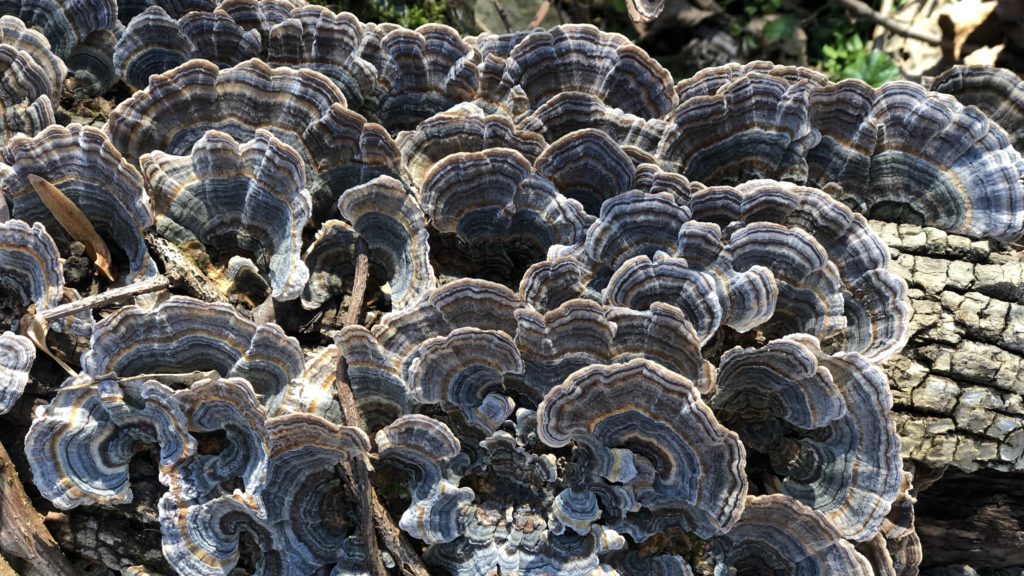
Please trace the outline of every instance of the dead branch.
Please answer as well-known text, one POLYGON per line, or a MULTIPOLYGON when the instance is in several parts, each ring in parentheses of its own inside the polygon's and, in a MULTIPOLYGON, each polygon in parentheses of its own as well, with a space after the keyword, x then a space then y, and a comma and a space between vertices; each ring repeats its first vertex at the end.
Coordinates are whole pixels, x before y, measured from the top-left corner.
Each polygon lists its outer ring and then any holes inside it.
POLYGON ((42 519, 29 500, 12 462, 5 448, 0 443, 0 554, 9 559, 18 558, 23 564, 23 576, 75 576, 76 572, 44 524, 42 519))
POLYGON ((915 39, 932 45, 943 46, 949 43, 940 36, 916 29, 911 26, 895 20, 876 11, 860 0, 839 0, 841 4, 855 16, 861 18, 869 20, 883 27, 893 33, 902 36, 915 39))
POLYGON ((137 296, 159 291, 169 288, 170 284, 169 279, 161 275, 147 280, 129 285, 110 289, 102 293, 64 304, 40 313, 44 321, 48 323, 87 310, 99 308, 137 296))

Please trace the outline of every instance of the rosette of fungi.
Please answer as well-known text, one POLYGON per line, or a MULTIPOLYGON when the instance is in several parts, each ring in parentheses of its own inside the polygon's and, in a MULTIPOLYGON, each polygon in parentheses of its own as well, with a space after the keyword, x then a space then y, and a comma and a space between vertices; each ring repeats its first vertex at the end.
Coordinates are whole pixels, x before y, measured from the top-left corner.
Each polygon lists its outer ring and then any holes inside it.
POLYGON ((551 247, 547 259, 528 269, 520 287, 523 298, 538 309, 550 309, 571 298, 582 296, 617 306, 645 309, 653 302, 664 302, 682 309, 705 344, 724 326, 741 333, 757 330, 770 336, 801 332, 814 334, 835 349, 860 352, 873 361, 880 361, 902 348, 909 334, 909 308, 905 300, 906 284, 887 270, 888 251, 863 219, 820 190, 769 181, 749 182, 735 188, 721 186, 706 188, 667 178, 655 168, 640 165, 636 182, 652 191, 633 190, 604 201, 600 217, 591 225, 582 244, 551 247))
POLYGON ((222 377, 237 377, 246 379, 259 396, 269 415, 276 415, 288 387, 301 385, 298 381, 304 370, 304 359, 299 343, 275 324, 256 325, 225 304, 207 303, 187 297, 175 296, 151 309, 128 305, 96 324, 90 340, 90 348, 82 357, 83 373, 96 378, 112 373, 118 378, 135 378, 145 375, 177 375, 213 371, 222 377))
POLYGON ((425 292, 434 287, 436 281, 430 259, 426 220, 419 202, 405 187, 402 182, 389 176, 379 176, 369 182, 347 189, 338 201, 338 209, 344 221, 327 220, 303 256, 311 277, 302 294, 302 305, 308 309, 316 309, 332 298, 341 296, 350 289, 359 250, 366 251, 370 266, 368 274, 370 290, 386 290, 391 308, 397 310, 413 305, 425 292))
POLYGON ((963 106, 976 106, 993 122, 1005 130, 1014 148, 1020 151, 1024 145, 1024 83, 1016 73, 1008 69, 985 66, 975 66, 955 65, 932 79, 926 79, 923 83, 928 90, 953 95, 963 106))
POLYGON ((377 114, 381 123, 392 133, 413 129, 422 121, 459 103, 471 101, 476 96, 478 88, 478 52, 466 43, 454 29, 440 24, 425 24, 413 31, 402 27, 384 25, 364 40, 360 54, 377 68, 377 78, 383 92, 377 114))
POLYGON ((0 45, 0 143, 5 143, 16 134, 23 133, 33 135, 55 122, 53 106, 49 94, 52 89, 52 79, 31 54, 12 45, 5 43, 0 45))
MULTIPOLYGON (((630 534, 637 543, 655 534, 673 531, 692 532, 702 539, 730 531, 742 511, 747 482, 744 470, 746 455, 738 437, 719 423, 711 409, 702 400, 698 389, 687 379, 645 359, 637 359, 624 364, 592 365, 570 375, 563 384, 551 389, 537 410, 537 436, 542 443, 553 448, 574 446, 573 459, 576 464, 567 474, 581 476, 567 479, 568 491, 591 491, 602 505, 601 521, 630 534), (624 507, 611 507, 614 502, 624 507)), ((573 526, 577 532, 591 522, 573 526)), ((580 494, 569 494, 565 498, 578 499, 580 494)))
MULTIPOLYGON (((694 192, 688 203, 693 220, 715 224, 735 238, 753 228, 771 223, 787 227, 818 253, 818 258, 825 257, 836 269, 841 284, 843 320, 836 318, 831 330, 823 326, 811 332, 823 338, 833 335, 841 349, 860 353, 875 363, 902 349, 909 336, 909 306, 905 295, 907 290, 905 282, 889 271, 889 251, 863 217, 819 190, 787 183, 768 181, 752 181, 733 188, 717 186, 694 192)), ((779 299, 798 305, 801 297, 792 291, 799 283, 791 281, 792 275, 763 256, 753 258, 774 272, 784 290, 779 299)), ((680 232, 678 255, 690 258, 690 250, 699 250, 703 233, 696 228, 694 237, 684 242, 684 234, 680 232)), ((758 234, 773 252, 786 253, 786 248, 769 243, 763 235, 758 234)), ((792 332, 807 332, 811 330, 795 328, 792 332)))
POLYGON ((503 110, 509 115, 515 117, 524 112, 535 110, 560 95, 573 93, 581 95, 570 97, 577 101, 596 101, 608 108, 616 108, 625 113, 645 118, 659 118, 671 110, 677 99, 671 85, 671 76, 661 65, 622 35, 600 31, 596 26, 584 24, 565 24, 548 30, 538 29, 501 35, 486 34, 471 40, 481 52, 480 91, 478 99, 486 108, 503 110))
POLYGON ((1002 129, 978 110, 908 82, 891 82, 877 89, 854 79, 824 86, 816 75, 757 68, 738 76, 732 71, 706 70, 680 90, 684 96, 668 118, 676 126, 667 132, 656 153, 660 164, 708 184, 733 184, 756 178, 774 178, 820 186, 836 183, 829 191, 860 213, 873 217, 927 225, 972 236, 1012 239, 1024 232, 1024 185, 1019 181, 1023 163, 1002 129), (703 82, 711 83, 705 90, 696 86, 703 82))
POLYGON ((350 536, 357 531, 351 515, 352 497, 344 486, 337 469, 343 462, 364 457, 370 445, 366 435, 359 428, 338 426, 316 416, 296 413, 269 418, 265 423, 269 447, 263 484, 255 495, 239 491, 227 492, 202 502, 187 502, 170 491, 160 500, 161 527, 164 537, 164 553, 170 564, 183 573, 219 576, 229 574, 242 557, 260 573, 290 575, 310 574, 343 561, 348 549, 363 547, 350 536), (245 547, 241 542, 243 535, 257 544, 254 548, 245 547))
MULTIPOLYGON (((440 247, 441 262, 455 260, 446 266, 447 271, 461 275, 488 279, 515 285, 527 267, 543 259, 549 247, 558 244, 574 244, 581 241, 592 219, 579 202, 564 195, 552 180, 538 172, 524 156, 509 148, 492 148, 479 152, 454 153, 433 165, 424 178, 419 195, 432 230, 434 246, 440 247)), ((554 163, 565 160, 564 155, 555 157, 554 163)))
POLYGON ((116 0, 13 0, 5 5, 4 12, 18 17, 27 26, 38 29, 46 38, 53 52, 65 62, 74 75, 78 85, 91 95, 101 94, 111 86, 115 78, 112 61, 113 50, 116 39, 114 31, 118 24, 116 0))
POLYGON ((735 348, 724 353, 719 364, 718 390, 710 402, 723 422, 738 433, 749 451, 767 455, 776 478, 771 485, 823 514, 844 538, 861 542, 877 535, 900 490, 902 467, 897 436, 891 414, 892 399, 884 373, 857 354, 824 355, 815 339, 798 333, 758 348, 735 348))
POLYGON ((30 176, 41 177, 54 186, 81 210, 109 249, 113 260, 102 274, 118 284, 129 284, 157 274, 156 264, 150 256, 143 238, 143 230, 153 225, 153 218, 141 176, 121 155, 102 131, 94 127, 71 124, 67 127, 52 125, 33 137, 21 135, 13 137, 0 152, 0 193, 6 196, 13 218, 44 223, 64 255, 70 255, 69 246, 76 240, 67 233, 33 187, 30 176))
POLYGON ((253 139, 257 129, 264 129, 296 150, 304 162, 316 223, 336 216, 336 204, 343 191, 382 175, 398 176, 399 152, 392 139, 382 127, 347 109, 344 94, 329 78, 311 69, 274 68, 255 58, 223 70, 207 60, 191 60, 174 69, 151 77, 149 85, 121 103, 112 111, 104 129, 129 161, 137 164, 143 154, 157 150, 179 156, 187 155, 208 130, 215 129, 228 134, 240 144, 253 139))
POLYGON ((268 277, 272 296, 280 301, 298 298, 309 276, 301 257, 302 231, 310 214, 311 200, 305 188, 305 173, 302 159, 294 149, 264 130, 258 129, 253 140, 239 145, 229 134, 213 130, 206 133, 194 146, 189 156, 175 156, 156 151, 142 156, 140 163, 153 204, 158 232, 178 245, 191 241, 199 241, 212 258, 223 260, 236 255, 252 259, 260 273, 268 277))
POLYGON ((217 9, 222 10, 226 13, 240 26, 246 30, 255 30, 260 34, 262 49, 260 57, 265 58, 269 41, 271 28, 287 19, 292 9, 299 8, 307 5, 306 0, 223 0, 217 5, 217 9))
POLYGON ((193 11, 178 17, 171 17, 160 5, 152 5, 131 20, 118 40, 113 55, 113 63, 118 75, 125 84, 137 90, 147 87, 150 75, 162 73, 195 58, 205 59, 224 69, 260 55, 261 41, 259 31, 243 29, 223 11, 193 11))
POLYGON ((44 495, 63 509, 83 503, 131 501, 127 469, 129 459, 145 443, 160 443, 162 453, 174 447, 175 453, 162 457, 162 466, 169 467, 179 459, 177 444, 187 443, 187 439, 171 429, 187 426, 186 415, 169 386, 185 386, 204 379, 222 377, 240 382, 259 396, 260 410, 277 411, 287 387, 296 386, 303 369, 303 358, 298 343, 272 324, 256 326, 225 305, 211 304, 183 297, 174 297, 153 308, 127 306, 94 325, 89 350, 82 357, 83 372, 65 383, 43 416, 36 418, 27 440, 36 456, 32 462, 34 475, 49 487, 44 495), (137 428, 149 426, 137 442, 130 441, 137 428), (136 405, 146 406, 142 413, 135 414, 136 405), (125 403, 126 396, 138 399, 125 403), (119 462, 116 467, 102 462, 119 462))
POLYGON ((741 517, 731 531, 712 540, 709 554, 715 563, 714 575, 757 573, 762 574, 778 573, 799 576, 870 576, 874 574, 869 563, 849 542, 845 541, 824 516, 787 496, 779 494, 767 496, 749 496, 741 517))
POLYGON ((498 114, 487 114, 478 106, 471 104, 462 104, 432 116, 420 123, 415 130, 401 131, 395 139, 401 154, 401 177, 416 189, 421 188, 431 167, 447 157, 458 153, 479 152, 495 148, 514 149, 532 164, 547 146, 543 137, 528 130, 519 130, 508 117, 498 114))
POLYGON ((267 45, 267 59, 270 64, 317 70, 331 79, 343 92, 350 108, 375 121, 379 121, 378 110, 383 93, 378 81, 378 70, 360 56, 364 26, 353 14, 346 12, 335 13, 323 6, 303 6, 292 9, 288 14, 288 18, 270 27, 267 45))

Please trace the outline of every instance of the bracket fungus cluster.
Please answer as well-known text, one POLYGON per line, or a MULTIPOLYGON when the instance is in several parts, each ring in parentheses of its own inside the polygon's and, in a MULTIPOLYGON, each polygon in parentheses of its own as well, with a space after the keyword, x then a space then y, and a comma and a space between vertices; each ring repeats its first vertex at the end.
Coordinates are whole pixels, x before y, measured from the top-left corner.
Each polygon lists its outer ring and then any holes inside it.
POLYGON ((42 496, 69 514, 91 506, 117 511, 140 497, 152 512, 144 521, 160 532, 163 558, 147 568, 190 576, 383 574, 395 564, 421 574, 915 574, 920 559, 887 382, 879 364, 902 349, 909 335, 908 285, 890 270, 889 253, 865 217, 923 224, 976 238, 1015 239, 1024 235, 1024 163, 1016 150, 1021 88, 996 71, 960 70, 919 85, 899 81, 876 89, 857 81, 831 82, 813 71, 764 63, 709 69, 680 82, 628 39, 584 25, 464 38, 447 26, 371 24, 296 0, 112 3, 78 0, 20 8, 27 24, 39 24, 37 10, 50 10, 46 39, 13 17, 0 19, 3 137, 0 162, 0 414, 12 408, 30 379, 37 342, 18 334, 32 321, 85 338, 71 374, 38 410, 24 441, 33 479, 42 496), (52 109, 72 54, 101 31, 117 30, 116 41, 104 48, 117 77, 137 91, 117 105, 103 128, 55 125, 52 109), (47 321, 45 311, 88 297, 174 272, 181 266, 169 293, 99 303, 113 309, 47 321), (67 278, 90 241, 110 252, 109 279, 67 278), (139 459, 149 459, 158 493, 137 489, 139 459), (74 210, 55 209, 33 184, 47 182, 74 210), (991 85, 991 92, 965 94, 964 85, 991 85), (93 235, 76 233, 83 219, 93 235))

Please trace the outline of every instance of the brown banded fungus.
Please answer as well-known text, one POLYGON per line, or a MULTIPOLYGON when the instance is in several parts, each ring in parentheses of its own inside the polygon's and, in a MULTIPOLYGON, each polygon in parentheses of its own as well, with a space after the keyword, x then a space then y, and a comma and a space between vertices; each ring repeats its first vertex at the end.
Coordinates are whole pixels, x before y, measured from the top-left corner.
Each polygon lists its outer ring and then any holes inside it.
POLYGON ((823 515, 784 495, 749 496, 742 516, 731 531, 715 539, 711 546, 711 555, 717 562, 714 574, 781 573, 797 576, 870 576, 874 574, 868 561, 843 539, 823 515))

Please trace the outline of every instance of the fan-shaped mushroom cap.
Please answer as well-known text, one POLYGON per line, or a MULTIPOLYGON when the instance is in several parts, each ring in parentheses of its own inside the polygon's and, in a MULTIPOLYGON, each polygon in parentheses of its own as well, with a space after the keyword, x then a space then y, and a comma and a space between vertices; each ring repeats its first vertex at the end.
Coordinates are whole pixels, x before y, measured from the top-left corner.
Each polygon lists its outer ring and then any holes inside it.
POLYGON ((547 141, 552 142, 573 131, 588 128, 593 128, 605 132, 624 148, 634 148, 648 154, 653 155, 665 133, 672 125, 668 122, 656 118, 648 119, 623 112, 619 109, 607 106, 596 96, 579 92, 565 92, 555 96, 519 120, 518 125, 520 129, 529 130, 543 136, 547 141))
POLYGON ((0 415, 10 411, 21 396, 29 377, 29 371, 35 359, 35 347, 29 339, 11 332, 1 332, 0 337, 0 415))
POLYGON ((46 93, 51 101, 59 101, 62 92, 64 79, 67 74, 67 67, 63 61, 51 51, 49 42, 43 34, 34 29, 29 28, 19 18, 12 16, 1 16, 0 21, 0 43, 25 52, 31 55, 34 62, 43 70, 50 81, 50 90, 46 93))
POLYGON ((292 9, 303 7, 307 5, 306 0, 224 0, 216 7, 228 14, 238 25, 247 30, 255 30, 259 32, 262 46, 261 57, 266 57, 271 28, 287 19, 292 9))
POLYGON ((390 279, 392 309, 398 310, 411 306, 419 300, 436 282, 429 258, 428 236, 424 215, 419 203, 400 181, 388 176, 380 176, 365 184, 348 189, 338 201, 338 208, 343 218, 350 222, 357 234, 366 242, 371 263, 384 271, 379 276, 390 279))
POLYGON ((486 432, 495 431, 512 412, 514 405, 504 394, 504 379, 506 374, 521 374, 524 369, 523 361, 511 337, 502 332, 482 330, 467 327, 457 329, 445 336, 440 336, 425 340, 414 353, 414 357, 405 374, 407 385, 414 399, 423 404, 439 404, 461 416, 464 420, 486 432))
POLYGON ((301 301, 304 308, 314 310, 333 297, 342 295, 351 289, 354 275, 358 235, 347 222, 336 220, 328 220, 323 224, 313 240, 308 246, 303 261, 309 272, 309 279, 302 292, 301 301))
POLYGON ((375 64, 379 73, 378 79, 385 92, 381 100, 379 114, 381 123, 393 132, 415 128, 420 122, 461 102, 468 102, 476 96, 478 84, 477 53, 471 46, 462 40, 457 31, 447 26, 436 24, 425 24, 414 30, 397 27, 388 31, 380 40, 379 65, 375 64))
POLYGON ((597 214, 600 210, 602 203, 608 199, 632 189, 635 173, 631 160, 609 136, 595 129, 584 129, 566 135, 549 146, 538 158, 535 164, 537 173, 551 180, 564 196, 579 201, 589 214, 597 214))
POLYGON ((809 122, 809 86, 803 82, 792 84, 782 78, 751 72, 721 86, 711 94, 683 99, 672 112, 671 120, 675 126, 666 132, 657 152, 658 159, 666 166, 707 184, 734 184, 746 180, 766 177, 804 181, 807 176, 806 152, 816 145, 819 137, 809 122))
POLYGON ((75 46, 84 42, 87 36, 96 31, 112 29, 116 23, 117 9, 116 0, 73 0, 69 1, 47 0, 10 0, 4 10, 19 17, 26 25, 37 28, 46 36, 54 53, 63 58, 67 58, 75 46))
POLYGON ((779 494, 768 496, 748 496, 743 514, 732 530, 715 538, 711 545, 711 555, 718 563, 715 569, 715 576, 724 576, 733 572, 782 573, 798 576, 832 575, 871 576, 873 572, 867 560, 854 550, 853 546, 844 540, 824 516, 787 496, 779 494))
POLYGON ((854 81, 847 81, 815 91, 811 101, 810 123, 821 133, 821 142, 808 156, 810 182, 837 182, 842 188, 839 199, 865 215, 913 221, 975 237, 1016 238, 1024 229, 1024 186, 1020 181, 1023 160, 1010 145, 1006 133, 976 108, 964 107, 949 96, 937 94, 907 82, 894 82, 877 89, 854 81))
POLYGON ((825 86, 829 84, 828 78, 820 72, 804 67, 784 65, 777 65, 767 61, 753 61, 745 64, 733 63, 701 69, 691 77, 680 81, 674 87, 681 104, 699 96, 709 96, 718 92, 721 87, 747 75, 755 73, 778 78, 792 84, 804 82, 813 87, 825 86))
POLYGON ((924 83, 928 90, 953 95, 963 106, 976 106, 992 121, 1007 132, 1011 144, 1020 152, 1024 146, 1024 83, 1018 75, 1011 70, 986 66, 970 66, 956 65, 924 83))
POLYGON ((525 362, 525 374, 520 378, 514 378, 510 384, 519 389, 535 403, 539 403, 551 388, 562 383, 572 373, 591 364, 609 364, 625 362, 637 358, 645 358, 687 378, 703 391, 709 391, 714 385, 714 368, 700 357, 700 345, 693 327, 679 309, 662 303, 653 303, 649 310, 643 311, 601 305, 589 300, 576 299, 567 301, 557 308, 543 314, 528 308, 515 311, 519 326, 514 339, 525 362))
POLYGON ((679 516, 685 528, 704 538, 729 530, 739 517, 746 492, 745 453, 737 436, 720 425, 690 381, 646 360, 638 359, 624 364, 591 366, 579 370, 549 392, 538 409, 537 433, 541 441, 554 448, 574 442, 588 453, 592 483, 603 477, 612 482, 620 482, 634 491, 637 502, 648 510, 670 510, 679 516))
POLYGON ((377 71, 372 65, 359 56, 359 49, 362 42, 363 26, 353 14, 347 12, 335 13, 322 6, 305 6, 292 9, 286 19, 270 28, 267 44, 268 62, 272 64, 312 69, 322 73, 329 78, 342 90, 351 108, 375 120, 382 90, 378 84, 377 71))
POLYGON ((193 11, 173 19, 161 6, 151 6, 132 19, 118 40, 113 55, 113 64, 118 74, 127 85, 136 89, 142 89, 148 86, 149 75, 162 73, 195 58, 205 59, 224 69, 260 55, 261 45, 259 32, 255 30, 245 30, 226 13, 220 10, 211 12, 193 11))
POLYGON ((250 382, 272 415, 280 405, 286 389, 303 373, 303 356, 297 340, 288 336, 275 324, 255 325, 226 304, 214 304, 176 295, 150 310, 135 306, 124 307, 95 325, 90 342, 90 350, 82 356, 83 372, 96 377, 112 373, 121 378, 163 373, 175 374, 195 370, 214 370, 222 376, 242 377, 250 382))
MULTIPOLYGON (((14 307, 15 321, 33 304, 37 313, 58 305, 62 297, 64 285, 63 271, 56 245, 41 223, 34 223, 31 227, 19 219, 0 223, 0 296, 4 301, 2 305, 14 307)), ((17 326, 1 326, 5 330, 18 330, 17 326)))
POLYGON ((864 541, 877 533, 899 491, 902 470, 898 440, 890 412, 892 398, 883 372, 856 354, 825 355, 814 338, 797 334, 758 349, 735 349, 722 356, 719 374, 719 392, 711 402, 723 419, 741 434, 744 442, 755 450, 769 454, 775 471, 782 477, 782 491, 823 513, 845 538, 864 541))
POLYGON ((20 132, 33 135, 55 122, 52 104, 48 95, 51 89, 52 81, 46 70, 37 63, 31 54, 8 44, 0 44, 0 143, 4 143, 13 136, 20 132))
POLYGON ((508 148, 519 152, 531 165, 546 147, 544 140, 539 134, 516 128, 510 119, 502 115, 488 115, 475 105, 461 104, 447 111, 436 114, 420 123, 415 130, 400 132, 396 139, 402 158, 402 177, 416 188, 421 187, 431 167, 447 157, 460 152, 478 152, 494 148, 508 148))
POLYGON ((148 253, 142 234, 143 230, 151 226, 153 219, 141 176, 121 155, 100 129, 71 123, 68 127, 53 125, 31 138, 23 135, 15 136, 0 153, 0 192, 6 195, 15 218, 45 223, 59 245, 65 248, 74 240, 65 230, 33 189, 28 176, 35 175, 43 178, 55 186, 74 203, 90 221, 109 247, 119 249, 122 254, 115 256, 115 263, 123 257, 126 262, 116 276, 126 284, 157 274, 156 265, 148 253))
POLYGON ((481 81, 481 99, 498 104, 507 103, 514 95, 514 88, 520 88, 525 94, 531 109, 536 109, 560 93, 579 92, 596 96, 606 105, 643 118, 661 117, 671 109, 676 100, 669 73, 647 54, 619 34, 604 32, 589 24, 566 24, 547 30, 537 29, 530 32, 492 37, 485 35, 476 40, 485 58, 494 63, 501 59, 504 68, 500 83, 493 85, 481 81))
POLYGON ((240 145, 228 134, 210 130, 194 145, 190 156, 172 156, 158 151, 144 155, 140 161, 157 217, 157 230, 178 244, 191 240, 200 241, 210 254, 223 256, 238 254, 253 258, 261 272, 269 277, 275 300, 297 299, 310 274, 300 259, 303 228, 310 213, 310 197, 305 188, 305 174, 301 158, 296 151, 264 130, 258 129, 253 140, 240 145))
POLYGON ((122 384, 115 380, 95 380, 84 373, 65 381, 55 398, 33 422, 25 441, 31 469, 43 495, 59 508, 68 509, 83 504, 116 504, 130 502, 132 498, 128 468, 129 461, 144 441, 159 444, 161 482, 168 482, 175 465, 195 449, 195 440, 187 433, 187 420, 173 397, 173 391, 155 380, 137 379, 122 384))
POLYGON ((235 140, 248 141, 258 128, 264 128, 300 152, 307 161, 312 157, 306 135, 315 133, 314 125, 330 111, 333 104, 345 104, 344 95, 328 78, 314 71, 271 67, 259 60, 253 59, 222 71, 213 63, 205 60, 191 60, 174 69, 151 77, 149 85, 121 103, 111 112, 104 129, 128 161, 137 164, 142 154, 156 150, 177 155, 186 155, 207 130, 216 129, 229 133, 235 140))

